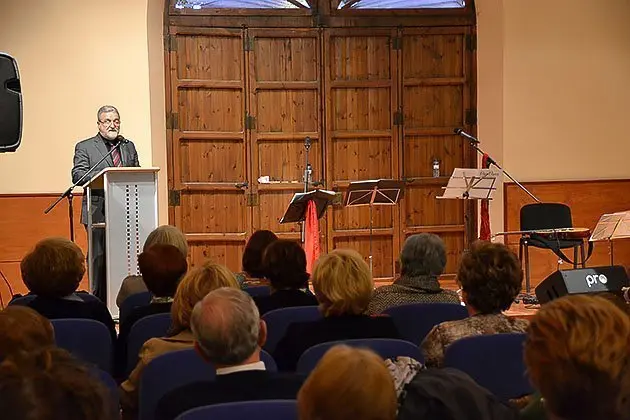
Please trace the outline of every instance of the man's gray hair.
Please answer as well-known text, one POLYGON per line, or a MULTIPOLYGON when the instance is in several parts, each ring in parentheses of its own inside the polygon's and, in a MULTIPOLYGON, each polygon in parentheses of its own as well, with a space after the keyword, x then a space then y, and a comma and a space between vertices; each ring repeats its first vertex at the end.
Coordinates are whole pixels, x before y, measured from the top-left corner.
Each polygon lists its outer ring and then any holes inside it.
POLYGON ((260 317, 258 309, 250 295, 239 289, 224 287, 211 292, 195 305, 191 318, 191 329, 200 348, 211 363, 221 365, 238 365, 248 359, 257 349, 260 329, 260 317))
POLYGON ((443 273, 446 263, 446 251, 445 244, 439 236, 428 233, 423 233, 410 236, 405 242, 400 255, 401 269, 401 275, 411 277, 427 275, 432 275, 437 276, 443 273))
POLYGON ((100 121, 101 119, 101 115, 105 113, 112 112, 116 112, 120 117, 120 114, 117 109, 116 107, 109 105, 103 105, 105 106, 101 106, 97 112, 97 120, 100 121))

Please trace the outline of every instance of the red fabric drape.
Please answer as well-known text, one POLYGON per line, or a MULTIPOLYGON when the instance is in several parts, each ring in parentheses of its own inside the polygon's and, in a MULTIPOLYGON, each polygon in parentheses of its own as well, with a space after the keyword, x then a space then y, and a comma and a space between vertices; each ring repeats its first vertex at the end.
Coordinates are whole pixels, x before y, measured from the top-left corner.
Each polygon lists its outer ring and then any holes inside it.
MULTIPOLYGON (((481 200, 480 226, 479 239, 489 241, 491 237, 491 233, 489 213, 489 200, 481 200)), ((488 161, 488 155, 484 153, 482 160, 482 168, 489 168, 490 164, 488 161)))
POLYGON ((314 201, 308 201, 305 223, 305 228, 304 249, 306 254, 307 264, 307 272, 311 274, 315 262, 319 257, 320 253, 319 230, 319 223, 317 215, 317 209, 314 201))

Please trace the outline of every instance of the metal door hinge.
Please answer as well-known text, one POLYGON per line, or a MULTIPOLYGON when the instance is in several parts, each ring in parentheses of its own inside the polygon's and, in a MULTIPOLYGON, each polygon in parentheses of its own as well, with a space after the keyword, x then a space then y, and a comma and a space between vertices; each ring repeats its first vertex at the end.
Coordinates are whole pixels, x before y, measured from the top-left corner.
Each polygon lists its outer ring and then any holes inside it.
POLYGON ((247 205, 249 207, 259 206, 259 198, 258 194, 252 193, 246 195, 247 205))
POLYGON ((172 207, 175 207, 180 206, 181 198, 181 192, 177 190, 169 190, 168 195, 168 205, 172 207))
POLYGON ((467 109, 465 113, 465 124, 468 125, 475 125, 477 122, 477 110, 475 109, 467 109))
POLYGON ((247 130, 251 130, 255 129, 255 124, 256 124, 254 116, 248 114, 245 119, 245 129, 247 130))
POLYGON ((254 38, 250 37, 244 37, 243 40, 243 47, 244 51, 253 51, 254 49, 254 38))
POLYGON ((176 130, 179 128, 178 125, 178 114, 176 113, 168 113, 166 117, 166 127, 167 129, 176 130))
POLYGON ((402 38, 398 37, 394 37, 393 39, 392 37, 392 43, 391 41, 392 49, 395 50, 402 50, 402 38))
POLYGON ((170 51, 175 51, 175 53, 178 49, 178 44, 177 37, 174 35, 170 35, 170 34, 165 36, 164 40, 165 44, 165 51, 172 52, 170 51))
POLYGON ((477 47, 477 38, 476 34, 468 34, 465 39, 466 43, 466 49, 469 51, 475 51, 477 47))

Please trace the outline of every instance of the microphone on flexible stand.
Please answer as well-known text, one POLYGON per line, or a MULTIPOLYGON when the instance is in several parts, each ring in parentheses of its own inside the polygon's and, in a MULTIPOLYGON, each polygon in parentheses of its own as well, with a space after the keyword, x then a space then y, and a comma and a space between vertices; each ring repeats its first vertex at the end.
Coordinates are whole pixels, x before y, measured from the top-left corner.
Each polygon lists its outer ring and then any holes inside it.
POLYGON ((116 139, 117 140, 117 144, 124 144, 129 143, 129 140, 125 138, 121 135, 118 135, 116 139))
POLYGON ((456 128, 455 130, 454 128, 454 133, 463 137, 467 138, 467 139, 475 144, 479 144, 480 142, 478 139, 471 135, 467 133, 460 128, 456 128))
POLYGON ((307 151, 310 149, 311 145, 311 139, 308 135, 305 139, 304 146, 307 151))

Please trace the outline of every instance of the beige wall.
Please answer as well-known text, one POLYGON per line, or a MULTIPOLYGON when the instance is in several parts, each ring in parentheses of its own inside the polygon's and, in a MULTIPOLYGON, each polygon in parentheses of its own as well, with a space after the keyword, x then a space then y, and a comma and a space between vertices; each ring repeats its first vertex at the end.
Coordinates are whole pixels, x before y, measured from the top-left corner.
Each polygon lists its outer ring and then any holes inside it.
POLYGON ((119 108, 122 121, 122 134, 133 140, 137 147, 142 166, 165 166, 163 60, 160 49, 149 49, 148 32, 161 44, 162 18, 163 10, 160 4, 158 14, 151 10, 153 22, 147 23, 147 0, 112 0, 108 2, 77 0, 3 0, 0 16, 0 50, 10 53, 18 60, 23 88, 24 124, 22 145, 16 153, 0 155, 0 193, 31 193, 62 192, 69 184, 74 144, 79 140, 93 136, 96 132, 96 111, 101 104, 113 104, 119 108), (153 61, 158 61, 158 66, 149 72, 149 51, 153 61), (152 90, 156 77, 160 77, 156 89, 152 90))
MULTIPOLYGON (((524 181, 630 177, 630 141, 626 134, 626 98, 630 98, 630 25, 625 24, 630 12, 630 1, 610 0, 603 4, 589 0, 476 0, 478 20, 478 87, 479 133, 483 147, 516 177, 524 181)), ((0 155, 0 193, 61 192, 68 183, 73 147, 76 141, 92 136, 96 130, 94 113, 100 104, 111 103, 120 107, 124 135, 134 140, 138 148, 142 164, 161 167, 160 219, 166 222, 166 155, 164 121, 164 67, 162 41, 163 3, 157 0, 112 0, 106 3, 81 0, 4 0, 0 17, 0 49, 18 58, 22 77, 25 111, 23 144, 17 153, 0 155)), ((503 227, 503 204, 500 190, 491 207, 493 231, 503 227)))

